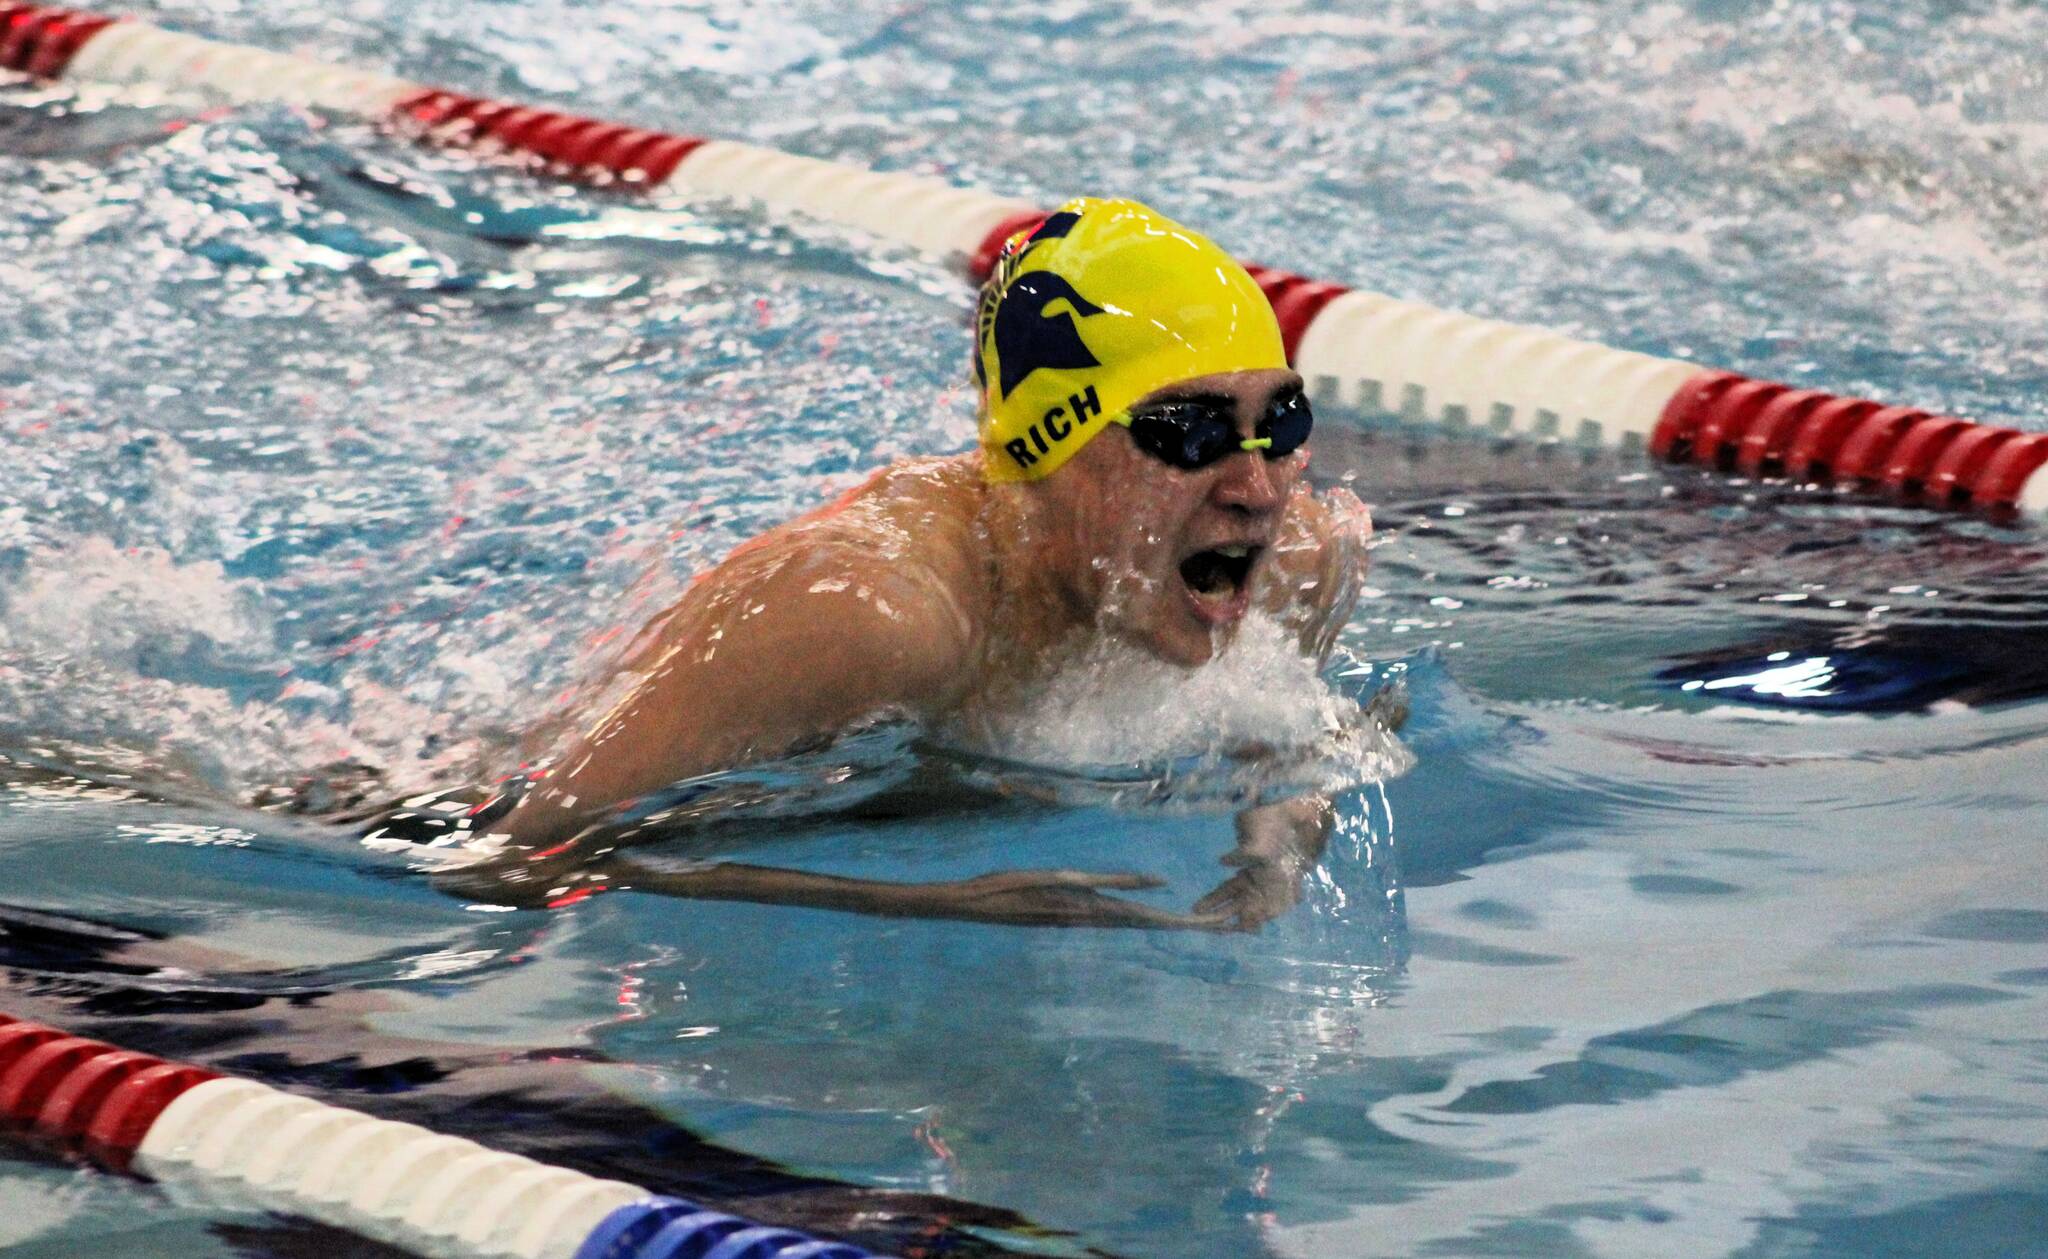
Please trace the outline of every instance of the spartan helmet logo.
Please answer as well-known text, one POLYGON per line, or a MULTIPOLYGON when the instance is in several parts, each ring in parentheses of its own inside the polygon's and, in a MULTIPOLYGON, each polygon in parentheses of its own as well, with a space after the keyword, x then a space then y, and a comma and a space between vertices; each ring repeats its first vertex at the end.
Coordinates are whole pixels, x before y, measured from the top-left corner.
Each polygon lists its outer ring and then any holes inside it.
MULTIPOLYGON (((1023 380, 1040 367, 1062 371, 1101 365, 1079 334, 1075 319, 1101 314, 1103 309, 1081 296, 1065 278, 1046 270, 1017 275, 1017 269, 1039 241, 1065 236, 1079 219, 1078 213, 1066 212, 1049 216, 1014 255, 1005 260, 983 303, 978 322, 984 339, 992 339, 1000 370, 1000 396, 1006 399, 1023 380), (1047 308, 1063 300, 1070 308, 1048 315, 1047 308)), ((986 386, 986 366, 977 352, 976 372, 986 386)))

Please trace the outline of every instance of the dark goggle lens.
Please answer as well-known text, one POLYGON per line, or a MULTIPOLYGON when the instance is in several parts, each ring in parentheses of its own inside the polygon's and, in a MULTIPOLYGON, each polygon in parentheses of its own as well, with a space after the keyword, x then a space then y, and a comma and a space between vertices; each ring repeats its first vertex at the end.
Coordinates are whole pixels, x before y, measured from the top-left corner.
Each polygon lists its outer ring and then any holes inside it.
POLYGON ((1129 427, 1133 440, 1141 449, 1172 466, 1186 470, 1201 468, 1225 457, 1240 446, 1240 441, 1234 423, 1216 408, 1207 404, 1183 403, 1149 408, 1132 414, 1129 427))
MULTIPOLYGON (((1143 451, 1183 471, 1203 468, 1244 448, 1231 409, 1205 402, 1159 404, 1133 413, 1128 426, 1134 441, 1143 451)), ((1269 441, 1262 451, 1270 461, 1291 454, 1308 440, 1314 423, 1306 396, 1294 393, 1273 403, 1255 430, 1257 438, 1269 441)))
POLYGON ((1285 398, 1275 401, 1256 430, 1259 437, 1270 438, 1271 444, 1264 452, 1269 459, 1276 459, 1292 453, 1306 443, 1313 429, 1313 414, 1306 395, 1293 392, 1285 398))

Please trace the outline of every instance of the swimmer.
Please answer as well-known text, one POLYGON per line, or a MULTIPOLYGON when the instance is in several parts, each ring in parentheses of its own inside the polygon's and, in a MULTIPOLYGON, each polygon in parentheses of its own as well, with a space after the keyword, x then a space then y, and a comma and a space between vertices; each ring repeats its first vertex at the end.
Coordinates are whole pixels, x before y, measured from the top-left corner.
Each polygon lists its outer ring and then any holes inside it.
POLYGON ((901 884, 733 864, 662 870, 631 859, 607 816, 695 775, 789 754, 878 718, 966 728, 1025 703, 1058 671, 1107 638, 1192 670, 1219 653, 1254 610, 1275 618, 1309 656, 1326 658, 1355 598, 1371 523, 1363 505, 1345 490, 1314 496, 1302 482, 1313 418, 1267 300, 1245 270, 1206 239, 1135 201, 1080 199, 1010 240, 978 303, 974 368, 981 391, 978 448, 960 456, 910 459, 883 469, 835 503, 743 544, 643 629, 622 660, 610 709, 592 715, 549 768, 461 819, 466 845, 483 856, 448 877, 462 895, 526 905, 625 886, 683 896, 763 901, 882 914, 1027 924, 1250 929, 1293 906, 1333 823, 1328 801, 1304 797, 1242 813, 1230 878, 1183 914, 1111 895, 1158 884, 1144 875, 1018 870, 947 883, 901 884))

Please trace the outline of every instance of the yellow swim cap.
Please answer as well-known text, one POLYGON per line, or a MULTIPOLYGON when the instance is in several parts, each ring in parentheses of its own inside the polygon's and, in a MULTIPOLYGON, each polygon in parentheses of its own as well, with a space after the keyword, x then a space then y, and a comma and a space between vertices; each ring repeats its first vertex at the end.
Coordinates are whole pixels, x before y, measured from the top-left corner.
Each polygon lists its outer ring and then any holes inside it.
POLYGON ((1268 300, 1244 268, 1203 237, 1134 200, 1082 198, 1069 202, 1033 230, 1011 238, 979 300, 975 363, 984 398, 981 438, 986 474, 991 481, 1035 480, 1049 475, 1138 399, 1170 383, 1216 373, 1286 367, 1287 362, 1278 325, 1268 300))

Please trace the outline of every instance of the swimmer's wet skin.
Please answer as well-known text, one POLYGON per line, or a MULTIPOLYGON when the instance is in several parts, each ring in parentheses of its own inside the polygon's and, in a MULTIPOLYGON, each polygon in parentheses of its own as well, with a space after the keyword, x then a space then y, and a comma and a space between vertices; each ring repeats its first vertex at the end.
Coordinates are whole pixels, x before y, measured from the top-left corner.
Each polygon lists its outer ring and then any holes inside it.
POLYGON ((981 391, 979 448, 960 456, 899 461, 836 503, 744 544, 643 629, 622 665, 626 696, 588 724, 521 800, 466 847, 476 860, 448 877, 468 896, 537 905, 626 886, 684 896, 780 902, 870 913, 1030 924, 1251 929, 1289 908, 1333 821, 1328 802, 1310 797, 1245 811, 1228 864, 1239 872, 1185 914, 1106 895, 1158 884, 1150 876, 1057 870, 1003 872, 951 883, 901 884, 726 864, 682 871, 651 869, 616 851, 631 838, 603 819, 686 778, 815 745, 863 722, 887 716, 964 727, 1016 708, 1091 646, 1118 642, 1189 669, 1213 659, 1254 609, 1275 618, 1312 658, 1326 657, 1356 598, 1371 523, 1361 503, 1342 489, 1317 497, 1301 481, 1313 419, 1267 300, 1246 272, 1206 239, 1135 201, 1081 199, 1010 240, 978 304, 974 368, 981 391))

